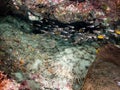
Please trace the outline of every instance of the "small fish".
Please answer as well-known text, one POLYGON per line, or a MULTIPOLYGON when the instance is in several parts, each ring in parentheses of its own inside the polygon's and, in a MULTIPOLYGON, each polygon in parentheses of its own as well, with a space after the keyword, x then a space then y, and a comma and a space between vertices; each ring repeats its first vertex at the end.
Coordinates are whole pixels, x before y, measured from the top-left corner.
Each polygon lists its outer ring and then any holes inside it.
POLYGON ((112 33, 112 35, 114 35, 116 37, 120 36, 119 35, 115 33, 112 33))
POLYGON ((50 28, 53 26, 49 25, 47 26, 50 28))
POLYGON ((75 32, 75 30, 74 29, 67 31, 72 34, 76 33, 75 32))
POLYGON ((44 30, 39 30, 43 33, 48 34, 48 32, 44 30))
POLYGON ((107 30, 112 33, 115 31, 112 29, 107 30))
POLYGON ((120 35, 120 30, 116 29, 114 32, 119 35, 120 35))
POLYGON ((68 30, 69 30, 69 27, 66 27, 63 29, 68 30))
POLYGON ((66 31, 62 31, 61 34, 66 35, 70 34, 66 31))
POLYGON ((94 28, 96 26, 93 25, 91 25, 86 27, 90 28, 94 28))
POLYGON ((68 26, 69 28, 74 29, 76 27, 72 26, 68 26))
POLYGON ((104 38, 108 40, 109 38, 110 37, 106 37, 104 38))
POLYGON ((81 33, 77 33, 77 35, 81 35, 80 36, 84 34, 81 33))
POLYGON ((55 25, 55 28, 59 28, 59 26, 57 25, 55 25))
POLYGON ((97 38, 97 36, 95 35, 93 35, 93 39, 96 40, 97 38))
POLYGON ((41 25, 39 24, 35 24, 36 27, 41 27, 41 25))
POLYGON ((66 37, 71 38, 72 35, 69 35, 66 37))
POLYGON ((100 39, 104 39, 105 37, 105 35, 98 35, 97 38, 100 39))
POLYGON ((35 16, 30 12, 28 12, 28 16, 29 20, 34 21, 35 21, 39 20, 39 17, 35 16))
POLYGON ((97 55, 99 53, 100 49, 101 48, 97 48, 96 51, 97 55))
POLYGON ((48 22, 47 18, 46 20, 45 18, 45 22, 48 22))
POLYGON ((60 35, 60 37, 65 38, 67 37, 64 35, 60 35))
POLYGON ((46 27, 43 28, 48 29, 47 25, 46 27))
POLYGON ((85 31, 83 29, 79 29, 80 34, 81 33, 85 31))
POLYGON ((42 19, 40 22, 41 23, 43 23, 42 19))
POLYGON ((68 38, 63 39, 66 41, 68 41, 68 38))
POLYGON ((102 33, 100 32, 102 31, 94 30, 93 33, 98 34, 102 33))
POLYGON ((93 21, 88 22, 91 24, 92 24, 95 22, 93 21))
POLYGON ((90 36, 87 36, 87 38, 92 39, 94 37, 90 36))
POLYGON ((58 28, 58 31, 63 31, 63 28, 58 28))
POLYGON ((109 26, 110 24, 107 23, 105 26, 109 26))
POLYGON ((56 33, 54 32, 50 32, 51 35, 56 35, 56 33))
POLYGON ((120 82, 117 82, 117 84, 120 88, 120 82))
POLYGON ((87 28, 84 27, 80 29, 84 30, 87 28))
POLYGON ((60 35, 61 33, 61 32, 56 30, 55 32, 54 30, 55 35, 60 35))

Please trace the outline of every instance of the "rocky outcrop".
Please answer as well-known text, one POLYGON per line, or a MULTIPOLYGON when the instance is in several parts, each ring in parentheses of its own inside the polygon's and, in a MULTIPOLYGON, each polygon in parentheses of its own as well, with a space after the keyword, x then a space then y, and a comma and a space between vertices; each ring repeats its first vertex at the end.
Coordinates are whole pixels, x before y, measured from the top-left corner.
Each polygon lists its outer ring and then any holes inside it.
POLYGON ((120 19, 119 17, 120 15, 120 0, 106 0, 108 1, 104 0, 89 0, 92 4, 94 7, 95 8, 103 11, 107 17, 108 17, 112 20, 115 21, 119 19, 120 19))
POLYGON ((91 16, 88 14, 92 13, 93 7, 90 3, 89 1, 78 2, 74 1, 64 0, 50 0, 52 1, 46 0, 33 0, 35 1, 29 0, 13 0, 15 6, 16 6, 20 11, 22 7, 22 10, 25 10, 27 7, 27 11, 29 16, 33 18, 32 16, 38 17, 36 16, 40 17, 42 16, 44 18, 51 18, 56 19, 62 22, 67 23, 78 21, 82 21, 86 20, 91 16), (26 8, 24 8, 25 6, 26 8))
POLYGON ((120 90, 120 58, 119 56, 120 52, 120 48, 117 47, 113 45, 108 45, 100 49, 99 54, 98 52, 97 60, 92 64, 91 69, 90 67, 84 83, 82 90, 120 90))

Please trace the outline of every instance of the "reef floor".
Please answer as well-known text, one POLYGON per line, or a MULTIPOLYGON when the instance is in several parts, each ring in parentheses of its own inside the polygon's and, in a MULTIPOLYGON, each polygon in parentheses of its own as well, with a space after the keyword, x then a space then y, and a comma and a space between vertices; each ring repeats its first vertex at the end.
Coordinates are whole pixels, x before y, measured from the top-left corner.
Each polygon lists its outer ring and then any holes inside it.
POLYGON ((26 22, 17 18, 16 18, 9 16, 1 20, 0 25, 0 71, 5 71, 3 72, 9 76, 7 77, 9 77, 15 80, 19 85, 18 90, 80 90, 88 69, 92 62, 95 60, 96 50, 99 46, 96 42, 86 43, 84 43, 80 45, 73 45, 68 42, 50 35, 39 34, 35 34, 31 33, 31 29, 29 24, 26 22))

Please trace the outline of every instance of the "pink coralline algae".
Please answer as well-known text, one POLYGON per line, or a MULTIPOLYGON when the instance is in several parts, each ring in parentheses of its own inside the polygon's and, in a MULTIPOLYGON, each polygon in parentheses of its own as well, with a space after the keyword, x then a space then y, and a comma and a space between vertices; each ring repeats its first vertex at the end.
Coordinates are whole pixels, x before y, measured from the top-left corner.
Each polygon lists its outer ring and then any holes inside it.
POLYGON ((87 13, 91 11, 92 9, 93 11, 93 6, 89 3, 91 2, 80 2, 82 3, 78 3, 77 6, 78 10, 83 13, 86 13, 87 11, 87 13))
POLYGON ((4 73, 0 71, 0 90, 20 90, 18 89, 19 85, 20 84, 17 84, 14 80, 8 79, 6 75, 2 74, 4 73))
POLYGON ((17 83, 15 80, 11 79, 8 78, 7 75, 5 75, 1 70, 0 73, 0 90, 31 90, 29 86, 27 81, 25 81, 25 80, 20 83, 17 83))
MULTIPOLYGON (((120 0, 106 0, 108 1, 104 0, 80 0, 80 2, 76 0, 13 0, 13 2, 16 6, 16 7, 20 9, 21 6, 23 11, 24 7, 22 6, 25 6, 25 9, 28 10, 27 12, 31 11, 35 16, 37 12, 37 16, 38 15, 42 14, 42 12, 46 13, 46 12, 54 16, 55 16, 55 18, 59 20, 63 20, 67 21, 65 18, 66 17, 70 16, 68 21, 73 20, 74 21, 76 21, 74 16, 77 16, 78 14, 83 18, 88 18, 90 13, 92 12, 95 17, 96 18, 101 19, 101 17, 106 17, 112 19, 114 22, 114 20, 118 20, 120 15, 120 0)), ((83 19, 82 19, 83 21, 85 20, 83 19)))
MULTIPOLYGON (((40 6, 42 5, 45 11, 45 9, 46 7, 48 11, 48 8, 50 11, 52 7, 52 11, 56 13, 54 14, 55 13, 50 13, 56 15, 58 14, 56 14, 57 12, 57 11, 61 13, 61 11, 67 13, 65 14, 70 13, 74 13, 72 14, 80 13, 82 16, 82 14, 86 14, 90 13, 91 9, 92 11, 93 9, 92 3, 91 5, 89 1, 80 2, 65 0, 25 0, 21 1, 13 0, 14 4, 17 6, 19 7, 17 8, 22 7, 24 10, 23 6, 25 5, 27 9, 34 12, 32 13, 41 13, 43 10, 42 8, 42 11, 40 6)), ((49 11, 48 12, 49 14, 49 11)))

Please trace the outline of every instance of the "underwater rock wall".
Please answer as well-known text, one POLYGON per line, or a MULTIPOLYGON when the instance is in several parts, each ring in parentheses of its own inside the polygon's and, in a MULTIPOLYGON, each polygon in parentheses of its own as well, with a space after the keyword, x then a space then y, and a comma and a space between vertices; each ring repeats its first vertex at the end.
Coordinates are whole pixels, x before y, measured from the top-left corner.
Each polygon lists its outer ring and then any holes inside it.
POLYGON ((54 1, 50 0, 51 1, 47 0, 36 0, 32 1, 28 0, 23 1, 19 0, 13 0, 14 4, 18 9, 19 10, 21 10, 22 7, 24 11, 27 7, 28 10, 25 10, 29 13, 28 14, 29 19, 34 20, 34 19, 38 19, 39 21, 39 18, 37 17, 50 18, 56 19, 62 22, 67 23, 78 21, 80 20, 81 21, 86 20, 89 15, 90 11, 91 13, 92 7, 88 1, 87 2, 77 3, 79 4, 72 2, 74 1, 64 0, 52 0, 54 1))
MULTIPOLYGON (((8 76, 14 79, 18 82, 19 86, 17 88, 21 89, 36 90, 36 89, 41 90, 79 90, 82 86, 85 77, 88 69, 92 62, 95 60, 96 50, 99 46, 98 44, 103 44, 109 43, 120 44, 120 31, 119 27, 111 29, 110 24, 109 18, 107 18, 107 13, 103 9, 110 9, 105 7, 106 5, 102 8, 98 10, 94 5, 93 1, 84 0, 79 2, 71 0, 65 0, 67 1, 59 0, 12 0, 15 8, 12 14, 20 14, 21 17, 24 16, 29 19, 27 23, 19 18, 15 18, 10 16, 3 19, 2 17, 0 20, 0 45, 1 43, 0 50, 0 70, 5 72, 8 76), (35 30, 33 34, 33 29, 35 30), (51 2, 55 1, 55 3, 51 2), (32 25, 32 30, 31 28, 32 25)), ((3 6, 0 4, 1 8, 3 6)), ((3 73, 0 74, 3 75, 3 73)))
POLYGON ((27 11, 28 12, 30 17, 35 16, 36 16, 36 19, 38 15, 39 16, 45 17, 48 16, 50 18, 53 18, 59 20, 59 21, 68 23, 78 21, 83 21, 88 20, 94 18, 104 19, 105 18, 109 16, 111 16, 108 18, 113 19, 109 21, 116 21, 119 17, 119 5, 120 1, 118 0, 107 0, 109 1, 103 0, 102 1, 96 0, 86 0, 80 1, 74 0, 24 0, 13 0, 13 3, 15 7, 19 10, 27 11), (112 18, 113 16, 114 18, 114 19, 112 18), (49 16, 50 14, 50 17, 49 16))
MULTIPOLYGON (((27 0, 26 1, 18 0, 13 0, 13 3, 17 10, 22 12, 23 13, 22 15, 29 19, 32 22, 31 25, 33 28, 33 32, 37 34, 45 33, 57 36, 59 36, 64 39, 70 41, 75 44, 77 43, 77 44, 88 41, 96 41, 100 39, 103 43, 107 43, 111 42, 117 44, 119 43, 119 39, 120 25, 118 17, 116 20, 115 18, 115 20, 110 17, 109 17, 114 10, 111 8, 111 10, 106 10, 109 9, 113 6, 110 4, 115 1, 113 1, 109 4, 110 1, 107 2, 103 1, 103 3, 98 3, 100 4, 95 3, 98 1, 88 1, 90 0, 78 1, 64 0, 55 0, 56 3, 52 3, 55 1, 53 0, 52 1, 46 0, 47 1, 41 0, 35 0, 31 1, 27 0)), ((119 4, 119 2, 116 3, 119 4)), ((118 9, 117 9, 118 11, 120 10, 118 9)))

